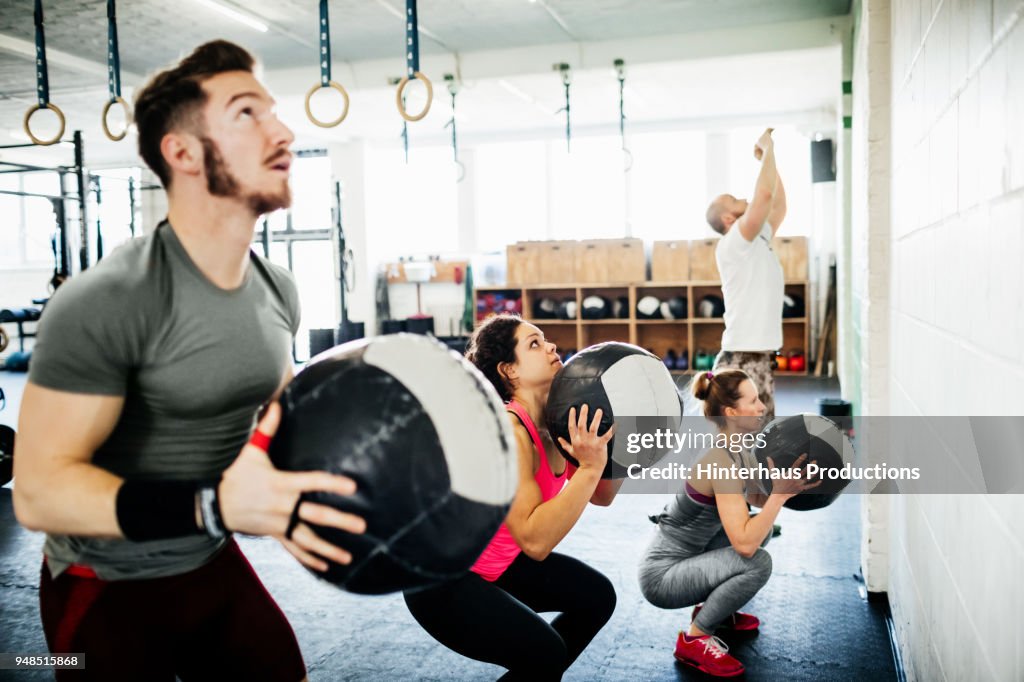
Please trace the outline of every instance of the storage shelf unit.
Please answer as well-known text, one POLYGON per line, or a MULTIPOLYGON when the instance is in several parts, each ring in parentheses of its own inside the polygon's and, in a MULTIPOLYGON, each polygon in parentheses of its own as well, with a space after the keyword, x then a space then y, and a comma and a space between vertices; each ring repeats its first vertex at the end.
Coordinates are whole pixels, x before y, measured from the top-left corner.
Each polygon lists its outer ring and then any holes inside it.
MULTIPOLYGON (((477 319, 481 319, 489 313, 480 310, 481 297, 490 292, 520 292, 523 317, 543 330, 546 336, 561 349, 579 349, 605 341, 623 341, 643 347, 664 358, 670 350, 678 355, 685 352, 688 359, 688 370, 674 370, 675 374, 692 374, 695 355, 699 350, 717 356, 725 326, 722 318, 695 317, 696 299, 709 294, 721 296, 721 282, 702 280, 696 281, 622 283, 614 284, 576 283, 483 287, 475 289, 474 298, 478 306, 477 319), (647 295, 653 295, 664 301, 668 296, 683 296, 687 302, 686 319, 637 319, 637 301, 647 295), (594 320, 579 319, 583 299, 590 295, 601 295, 613 303, 620 298, 627 302, 626 316, 594 320), (576 320, 539 319, 534 316, 534 303, 540 297, 550 297, 557 303, 574 300, 577 312, 576 320)), ((783 345, 780 352, 788 357, 792 352, 804 353, 805 367, 802 371, 776 370, 778 375, 807 375, 809 363, 810 331, 807 317, 783 318, 783 345)), ((809 305, 809 286, 806 280, 785 282, 785 293, 798 296, 809 305)))

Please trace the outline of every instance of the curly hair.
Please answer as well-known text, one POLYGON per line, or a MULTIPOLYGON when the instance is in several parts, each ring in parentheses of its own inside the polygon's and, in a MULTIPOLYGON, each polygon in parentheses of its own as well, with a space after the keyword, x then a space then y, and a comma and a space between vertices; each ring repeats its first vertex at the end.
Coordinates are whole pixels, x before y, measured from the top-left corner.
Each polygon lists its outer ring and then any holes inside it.
POLYGON ((488 318, 476 329, 471 338, 466 353, 466 358, 480 370, 495 388, 504 402, 511 400, 514 388, 509 380, 498 370, 501 363, 515 363, 516 331, 523 321, 517 313, 502 313, 488 318))

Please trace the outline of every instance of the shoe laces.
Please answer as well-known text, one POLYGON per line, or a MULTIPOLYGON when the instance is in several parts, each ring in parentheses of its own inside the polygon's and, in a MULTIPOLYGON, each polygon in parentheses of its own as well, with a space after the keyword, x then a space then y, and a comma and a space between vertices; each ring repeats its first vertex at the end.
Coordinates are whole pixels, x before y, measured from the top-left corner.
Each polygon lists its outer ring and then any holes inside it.
POLYGON ((726 655, 729 650, 728 645, 718 637, 713 635, 708 635, 704 641, 704 649, 705 653, 710 653, 715 659, 719 659, 726 655))

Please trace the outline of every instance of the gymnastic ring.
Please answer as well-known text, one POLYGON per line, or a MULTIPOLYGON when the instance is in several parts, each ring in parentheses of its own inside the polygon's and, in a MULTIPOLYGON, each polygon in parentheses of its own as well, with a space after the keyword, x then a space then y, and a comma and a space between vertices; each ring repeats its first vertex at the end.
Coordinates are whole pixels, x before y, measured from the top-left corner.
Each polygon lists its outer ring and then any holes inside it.
POLYGON ((418 121, 425 117, 429 111, 431 106, 433 93, 431 81, 419 71, 414 72, 414 78, 422 81, 427 90, 427 100, 424 108, 418 115, 411 115, 407 113, 404 106, 402 97, 404 89, 411 79, 407 76, 403 76, 399 82, 396 93, 396 101, 399 112, 404 119, 411 122, 418 121))
POLYGON ((305 99, 305 109, 307 116, 311 122, 320 127, 327 128, 331 128, 337 126, 346 118, 349 111, 350 99, 348 94, 344 87, 332 80, 329 80, 326 85, 319 83, 315 84, 308 92, 305 99), (332 88, 339 92, 343 98, 344 104, 343 109, 339 117, 331 121, 324 122, 315 118, 311 110, 310 104, 311 98, 315 92, 324 88, 332 88))
POLYGON ((59 142, 65 131, 65 118, 63 112, 56 106, 49 102, 44 105, 36 104, 27 111, 24 118, 23 127, 25 132, 33 143, 42 146, 49 146, 59 142), (59 120, 59 130, 55 136, 49 140, 42 140, 36 137, 32 132, 30 126, 30 119, 35 112, 44 108, 52 110, 57 116, 59 120))
POLYGON ((103 109, 101 122, 104 133, 111 141, 120 141, 126 136, 131 122, 131 117, 128 105, 124 99, 120 96, 116 96, 112 99, 107 101, 103 109), (120 104, 123 108, 125 115, 125 130, 118 135, 113 134, 109 128, 107 120, 108 114, 114 103, 120 104))

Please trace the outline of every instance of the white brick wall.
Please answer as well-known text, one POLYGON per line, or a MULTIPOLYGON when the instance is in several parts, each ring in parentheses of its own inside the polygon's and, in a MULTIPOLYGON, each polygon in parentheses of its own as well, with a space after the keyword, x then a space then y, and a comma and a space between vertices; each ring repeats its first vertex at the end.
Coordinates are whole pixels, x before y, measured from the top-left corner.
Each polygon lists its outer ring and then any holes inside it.
MULTIPOLYGON (((960 415, 1024 414, 1024 137, 1024 0, 891 0, 892 163, 890 304, 890 368, 887 378, 870 377, 865 392, 888 391, 890 414, 960 415)), ((889 514, 888 589, 909 678, 927 680, 1024 680, 1024 590, 1020 578, 1024 557, 1024 496, 923 496, 893 498, 889 514)), ((867 334, 878 329, 868 311, 867 334)), ((871 338, 861 338, 862 347, 872 348, 871 338)), ((869 12, 877 3, 865 0, 869 12)))

